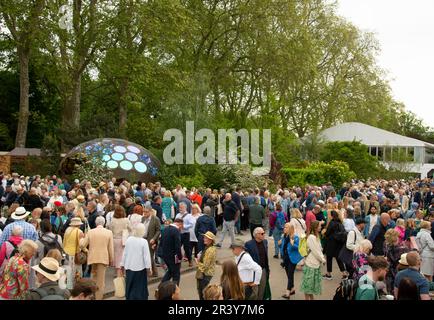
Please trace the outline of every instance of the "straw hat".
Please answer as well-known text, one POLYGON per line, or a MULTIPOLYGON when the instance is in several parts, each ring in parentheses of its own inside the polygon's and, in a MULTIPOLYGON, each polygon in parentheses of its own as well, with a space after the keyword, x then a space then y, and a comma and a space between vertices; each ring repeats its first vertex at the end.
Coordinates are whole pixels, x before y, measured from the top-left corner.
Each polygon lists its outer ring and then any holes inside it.
POLYGON ((35 271, 42 274, 43 276, 52 281, 56 281, 60 279, 59 265, 58 261, 55 259, 50 257, 46 257, 41 260, 39 264, 32 267, 35 271))
POLYGON ((407 257, 407 253, 403 253, 405 254, 402 254, 400 260, 399 259, 399 264, 403 265, 408 266, 408 263, 406 257, 407 257))
POLYGON ((213 241, 214 243, 216 238, 215 234, 209 231, 208 230, 205 234, 201 234, 205 237, 213 241))
POLYGON ((25 211, 27 210, 23 207, 19 207, 11 214, 12 219, 17 220, 25 219, 30 213, 29 211, 25 211))
POLYGON ((76 217, 74 218, 72 218, 70 222, 70 226, 81 226, 83 223, 80 218, 76 217))

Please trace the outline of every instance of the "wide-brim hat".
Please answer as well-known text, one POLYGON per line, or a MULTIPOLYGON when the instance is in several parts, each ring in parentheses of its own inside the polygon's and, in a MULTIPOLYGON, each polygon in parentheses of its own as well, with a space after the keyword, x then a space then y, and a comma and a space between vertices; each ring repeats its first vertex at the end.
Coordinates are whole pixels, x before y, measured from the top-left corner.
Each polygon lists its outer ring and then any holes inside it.
POLYGON ((30 213, 31 212, 27 211, 24 207, 19 207, 11 214, 12 219, 17 220, 25 219, 30 213))
POLYGON ((70 226, 81 226, 83 223, 80 218, 76 217, 74 218, 72 218, 70 222, 70 226))
POLYGON ((244 241, 240 239, 235 239, 235 240, 230 246, 231 250, 233 248, 239 247, 244 248, 244 241))
POLYGON ((399 259, 399 264, 407 266, 409 265, 407 261, 407 253, 403 253, 405 254, 402 254, 400 260, 399 259))
POLYGON ((205 234, 201 234, 205 237, 213 241, 214 243, 216 239, 216 238, 215 234, 209 231, 208 230, 205 234))
POLYGON ((52 281, 56 281, 60 279, 59 265, 58 261, 55 259, 50 257, 46 257, 41 260, 39 264, 32 267, 35 271, 40 273, 43 275, 48 279, 52 281))

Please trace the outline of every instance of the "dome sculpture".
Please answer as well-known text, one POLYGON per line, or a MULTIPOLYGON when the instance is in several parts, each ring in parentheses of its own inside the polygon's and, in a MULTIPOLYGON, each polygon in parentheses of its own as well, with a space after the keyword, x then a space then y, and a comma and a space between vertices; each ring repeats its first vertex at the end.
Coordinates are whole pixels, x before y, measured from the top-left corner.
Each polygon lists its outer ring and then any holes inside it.
POLYGON ((74 172, 76 165, 89 160, 96 159, 100 160, 100 163, 112 171, 115 178, 120 179, 126 179, 130 181, 151 181, 155 180, 160 164, 157 158, 151 152, 139 145, 122 139, 106 138, 101 139, 96 139, 85 142, 75 147, 65 156, 60 165, 60 171, 64 174, 68 175, 74 172))

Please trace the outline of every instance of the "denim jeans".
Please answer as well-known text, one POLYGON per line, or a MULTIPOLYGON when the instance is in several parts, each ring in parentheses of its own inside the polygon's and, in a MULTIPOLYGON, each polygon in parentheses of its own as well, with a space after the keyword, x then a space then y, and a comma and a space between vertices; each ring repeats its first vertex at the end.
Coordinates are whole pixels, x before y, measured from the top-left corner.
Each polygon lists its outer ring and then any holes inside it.
POLYGON ((235 237, 235 233, 234 235, 235 229, 235 222, 234 220, 230 221, 225 221, 224 219, 223 223, 222 234, 219 244, 222 245, 224 239, 227 232, 229 232, 229 234, 231 238, 231 244, 234 243, 235 237))
POLYGON ((275 227, 273 230, 272 236, 273 236, 275 247, 275 255, 279 255, 280 250, 278 243, 279 239, 280 241, 282 237, 282 231, 275 227))

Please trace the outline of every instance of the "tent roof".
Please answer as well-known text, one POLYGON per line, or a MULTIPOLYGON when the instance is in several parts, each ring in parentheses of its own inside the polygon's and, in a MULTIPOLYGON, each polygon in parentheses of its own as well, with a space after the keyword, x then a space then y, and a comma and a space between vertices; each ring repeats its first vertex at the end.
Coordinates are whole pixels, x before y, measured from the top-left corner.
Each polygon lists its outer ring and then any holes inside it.
POLYGON ((13 156, 40 156, 41 154, 41 150, 36 148, 22 148, 16 147, 18 148, 15 148, 6 155, 13 156))
POLYGON ((328 141, 351 141, 355 140, 369 146, 387 146, 410 147, 425 147, 434 148, 434 144, 400 135, 395 133, 364 124, 355 122, 346 122, 324 130, 319 134, 322 138, 328 141))

